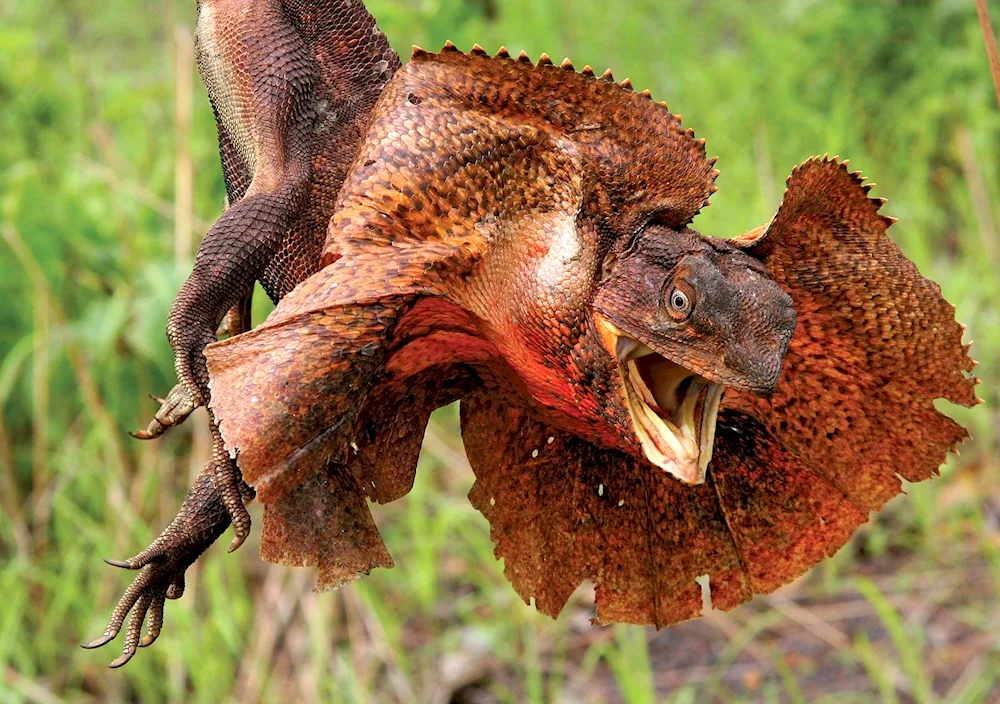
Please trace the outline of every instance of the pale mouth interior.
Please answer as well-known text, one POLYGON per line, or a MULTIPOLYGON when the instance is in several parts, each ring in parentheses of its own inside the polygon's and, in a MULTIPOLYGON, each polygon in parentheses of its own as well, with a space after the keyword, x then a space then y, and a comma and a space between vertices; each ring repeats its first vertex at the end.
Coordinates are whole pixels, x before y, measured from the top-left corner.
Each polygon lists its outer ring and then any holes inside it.
POLYGON ((712 457, 716 423, 723 387, 659 355, 643 344, 618 331, 615 350, 622 377, 629 412, 637 436, 649 461, 687 484, 699 484, 704 482, 708 465, 712 457))

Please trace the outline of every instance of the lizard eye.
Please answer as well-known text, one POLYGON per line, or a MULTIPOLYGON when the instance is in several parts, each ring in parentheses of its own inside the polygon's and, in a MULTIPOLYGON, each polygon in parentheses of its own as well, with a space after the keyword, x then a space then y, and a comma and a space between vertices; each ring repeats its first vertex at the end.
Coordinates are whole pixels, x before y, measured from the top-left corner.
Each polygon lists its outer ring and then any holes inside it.
POLYGON ((685 318, 689 316, 691 311, 691 304, 690 299, 687 293, 679 288, 673 288, 668 295, 667 300, 669 311, 674 317, 681 318, 685 318))

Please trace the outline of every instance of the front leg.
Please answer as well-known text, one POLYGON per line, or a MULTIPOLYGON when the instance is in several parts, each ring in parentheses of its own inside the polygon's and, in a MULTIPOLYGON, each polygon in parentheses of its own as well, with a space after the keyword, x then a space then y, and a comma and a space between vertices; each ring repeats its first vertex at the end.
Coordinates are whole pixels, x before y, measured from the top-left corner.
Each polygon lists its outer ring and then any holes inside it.
MULTIPOLYGON (((179 384, 152 423, 153 429, 167 427, 179 411, 189 412, 208 400, 208 375, 204 353, 205 347, 216 340, 216 332, 227 313, 244 299, 281 243, 290 215, 298 206, 308 188, 308 170, 299 170, 297 174, 290 174, 274 192, 250 195, 227 210, 211 229, 199 249, 193 272, 178 294, 168 319, 167 334, 175 354, 175 363, 179 384)), ((213 423, 214 448, 213 457, 218 488, 237 530, 238 545, 249 532, 249 517, 236 489, 239 474, 233 462, 229 461, 213 423)))
POLYGON ((299 164, 294 172, 287 175, 275 191, 250 195, 238 202, 225 212, 210 230, 200 246, 192 273, 181 289, 172 306, 167 323, 167 335, 175 354, 175 366, 179 383, 193 407, 204 404, 208 396, 208 378, 203 351, 206 346, 217 339, 216 332, 229 311, 245 299, 281 244, 290 217, 301 205, 308 190, 308 167, 299 164))

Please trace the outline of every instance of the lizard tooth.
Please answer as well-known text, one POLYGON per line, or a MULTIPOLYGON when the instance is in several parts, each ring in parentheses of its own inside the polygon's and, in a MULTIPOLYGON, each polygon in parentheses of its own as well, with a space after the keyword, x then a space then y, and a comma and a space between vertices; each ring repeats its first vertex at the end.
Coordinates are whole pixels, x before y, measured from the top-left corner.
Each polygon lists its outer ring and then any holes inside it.
POLYGON ((606 81, 610 82, 614 82, 614 77, 612 72, 609 68, 602 76, 602 78, 606 81))
POLYGON ((582 75, 589 77, 594 77, 594 72, 591 66, 587 65, 582 69, 582 75))
POLYGON ((455 44, 451 40, 447 40, 444 45, 442 49, 443 52, 459 52, 455 44))
POLYGON ((562 69, 570 71, 574 71, 575 69, 570 59, 567 56, 560 65, 562 69))
POLYGON ((470 53, 479 56, 488 56, 487 52, 477 43, 473 45, 470 53))
POLYGON ((632 91, 633 87, 630 78, 626 78, 619 84, 622 88, 628 91, 632 91))
POLYGON ((539 58, 538 63, 539 66, 550 66, 554 64, 548 54, 542 53, 539 58))
POLYGON ((511 57, 506 47, 505 46, 501 46, 498 51, 496 55, 497 58, 509 59, 511 57))
POLYGON ((518 61, 530 64, 531 60, 526 52, 522 50, 518 57, 518 61))

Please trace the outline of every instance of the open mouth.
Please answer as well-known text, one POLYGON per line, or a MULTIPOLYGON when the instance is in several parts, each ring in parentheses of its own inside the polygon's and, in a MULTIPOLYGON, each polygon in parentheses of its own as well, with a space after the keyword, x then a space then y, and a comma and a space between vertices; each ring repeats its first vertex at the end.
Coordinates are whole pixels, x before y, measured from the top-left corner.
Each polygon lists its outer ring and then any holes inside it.
POLYGON ((633 427, 648 460, 687 484, 700 484, 704 482, 708 465, 711 461, 718 412, 723 392, 723 387, 661 356, 642 343, 630 337, 605 320, 605 324, 614 336, 613 345, 608 345, 617 359, 633 427))

